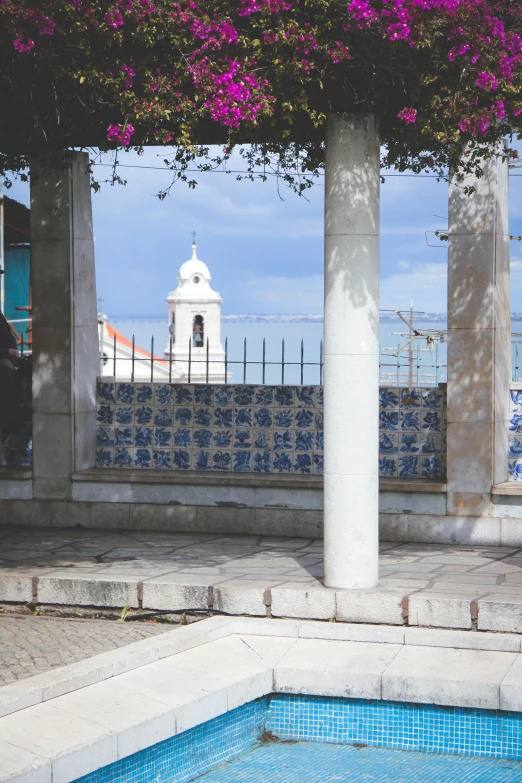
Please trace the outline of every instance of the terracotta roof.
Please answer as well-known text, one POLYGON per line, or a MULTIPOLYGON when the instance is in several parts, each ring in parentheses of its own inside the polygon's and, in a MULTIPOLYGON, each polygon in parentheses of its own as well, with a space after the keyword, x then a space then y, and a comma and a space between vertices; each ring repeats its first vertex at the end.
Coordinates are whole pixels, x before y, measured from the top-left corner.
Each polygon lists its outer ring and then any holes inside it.
MULTIPOLYGON (((127 339, 126 337, 112 327, 106 321, 106 328, 108 337, 113 341, 115 336, 116 338, 117 344, 121 345, 132 351, 132 341, 127 339)), ((168 364, 166 360, 156 355, 153 355, 136 345, 134 347, 135 355, 142 359, 150 359, 154 358, 154 361, 166 366, 168 364)))

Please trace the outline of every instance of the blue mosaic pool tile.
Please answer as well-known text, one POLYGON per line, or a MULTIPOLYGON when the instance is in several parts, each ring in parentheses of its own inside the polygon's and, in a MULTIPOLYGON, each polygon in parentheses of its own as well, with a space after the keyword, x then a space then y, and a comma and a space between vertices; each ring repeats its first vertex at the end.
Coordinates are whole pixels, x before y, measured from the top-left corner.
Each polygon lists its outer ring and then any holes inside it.
POLYGON ((411 753, 398 750, 372 747, 335 745, 329 744, 272 742, 255 746, 228 763, 206 774, 203 783, 330 783, 405 783, 409 781, 413 783, 520 783, 520 763, 516 761, 499 760, 440 754, 411 753))
MULTIPOLYGON (((99 380, 98 385, 96 446, 96 466, 108 468, 150 468, 160 470, 222 471, 236 473, 322 475, 324 469, 323 390, 322 386, 267 386, 147 383, 112 383, 99 380)), ((387 388, 379 389, 379 475, 384 478, 443 478, 445 469, 445 388, 387 388)), ((511 439, 511 456, 516 462, 518 445, 511 439)), ((520 471, 522 475, 522 433, 520 439, 520 471)))
POLYGON ((243 706, 212 720, 107 766, 79 779, 74 783, 182 783, 193 780, 223 762, 236 756, 255 743, 263 731, 268 705, 267 698, 243 706))
POLYGON ((210 781, 238 781, 252 783, 300 783, 304 779, 317 782, 359 780, 378 781, 387 780, 402 783, 407 779, 426 783, 467 782, 494 783, 514 780, 521 775, 522 743, 522 715, 518 713, 442 707, 431 705, 278 694, 253 702, 89 774, 74 783, 186 783, 216 768, 206 779, 210 781), (277 737, 280 742, 297 741, 316 744, 316 751, 312 748, 306 751, 309 765, 309 777, 289 777, 291 766, 278 765, 257 778, 251 768, 243 777, 233 777, 231 766, 222 764, 253 748, 262 736, 277 737), (382 777, 394 758, 386 753, 365 754, 365 761, 354 756, 350 768, 355 777, 342 777, 348 768, 327 760, 326 749, 334 744, 356 746, 360 748, 417 751, 414 759, 398 761, 399 770, 387 777, 382 777), (493 759, 517 760, 516 764, 465 764, 466 757, 480 757, 488 762, 493 759), (455 758, 442 763, 440 753, 461 756, 461 763, 455 758), (501 777, 503 769, 517 773, 501 777), (403 777, 410 768, 412 777, 403 777), (379 766, 378 758, 388 760, 379 766))
POLYGON ((267 719, 267 729, 280 738, 333 743, 360 744, 419 751, 462 754, 498 758, 522 758, 522 714, 472 709, 447 708, 431 705, 319 697, 275 695, 271 698, 267 719))

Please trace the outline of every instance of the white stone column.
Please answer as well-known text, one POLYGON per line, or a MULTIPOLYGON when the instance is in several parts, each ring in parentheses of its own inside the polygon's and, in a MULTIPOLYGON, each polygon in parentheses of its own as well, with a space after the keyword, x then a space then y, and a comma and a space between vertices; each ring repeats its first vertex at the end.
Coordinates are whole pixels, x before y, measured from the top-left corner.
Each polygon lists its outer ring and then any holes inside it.
POLYGON ((491 485, 507 480, 509 397, 509 386, 511 377, 509 233, 508 222, 508 164, 500 155, 483 163, 483 177, 466 176, 463 182, 454 176, 450 179, 449 196, 448 321, 448 378, 447 457, 448 513, 464 516, 490 515, 491 485), (465 186, 474 186, 475 192, 468 197, 464 191, 465 186))
POLYGON ((325 266, 324 355, 325 453, 324 500, 325 586, 338 588, 371 588, 378 582, 378 390, 379 386, 378 339, 380 149, 377 119, 371 115, 330 115, 327 126, 325 177, 325 266))
POLYGON ((51 154, 31 161, 31 276, 33 307, 33 481, 35 498, 69 499, 72 472, 93 467, 95 459, 95 403, 96 381, 99 366, 94 253, 91 201, 87 153, 69 152, 51 154))

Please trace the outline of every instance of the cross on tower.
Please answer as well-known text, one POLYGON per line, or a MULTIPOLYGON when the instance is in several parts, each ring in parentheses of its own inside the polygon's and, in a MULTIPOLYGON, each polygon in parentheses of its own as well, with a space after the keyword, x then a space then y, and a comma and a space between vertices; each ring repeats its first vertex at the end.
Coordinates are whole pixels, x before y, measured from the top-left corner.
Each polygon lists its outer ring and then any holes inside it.
POLYGON ((192 232, 193 240, 193 244, 195 244, 196 232, 194 231, 192 232))

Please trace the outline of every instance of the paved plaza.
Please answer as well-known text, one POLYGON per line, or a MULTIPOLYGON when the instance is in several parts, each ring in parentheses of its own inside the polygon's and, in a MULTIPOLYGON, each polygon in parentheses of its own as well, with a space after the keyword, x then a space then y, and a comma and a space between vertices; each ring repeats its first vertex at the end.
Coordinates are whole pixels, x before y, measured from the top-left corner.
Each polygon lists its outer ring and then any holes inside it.
POLYGON ((172 626, 141 622, 125 623, 102 620, 75 620, 40 617, 16 617, 0 616, 0 686, 19 680, 36 675, 54 668, 68 665, 166 631, 172 630, 172 626))
MULTIPOLYGON (((130 531, 126 532, 77 529, 30 529, 5 526, 0 528, 0 575, 16 574, 72 578, 76 575, 95 579, 114 578, 136 581, 172 576, 185 583, 216 585, 233 583, 262 584, 267 587, 321 586, 323 575, 323 544, 321 539, 281 538, 276 537, 130 531)), ((519 595, 522 601, 522 548, 381 542, 379 587, 450 592, 479 597, 493 593, 519 595)))
POLYGON ((383 542, 381 546, 379 585, 371 591, 330 590, 323 587, 323 541, 309 539, 181 533, 2 527, 0 531, 0 602, 53 604, 74 606, 129 607, 153 610, 213 609, 232 614, 411 625, 522 633, 522 548, 508 547, 443 545, 383 542))

